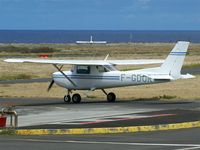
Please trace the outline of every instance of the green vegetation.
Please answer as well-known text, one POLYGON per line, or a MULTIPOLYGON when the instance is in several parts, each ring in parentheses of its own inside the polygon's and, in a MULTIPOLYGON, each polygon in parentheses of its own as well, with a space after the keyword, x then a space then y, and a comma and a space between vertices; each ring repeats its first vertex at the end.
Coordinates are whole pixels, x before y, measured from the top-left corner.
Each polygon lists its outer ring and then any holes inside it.
POLYGON ((0 76, 0 81, 5 80, 11 80, 24 79, 31 79, 35 77, 35 76, 30 75, 26 74, 19 74, 15 75, 8 75, 4 76, 6 75, 0 76))
POLYGON ((0 52, 4 52, 15 53, 52 53, 59 50, 57 50, 57 49, 45 46, 39 47, 32 47, 32 48, 20 46, 7 45, 5 46, 0 46, 0 52))
MULTIPOLYGON (((0 57, 7 57, 11 56, 24 57, 33 57, 37 56, 38 58, 38 53, 49 53, 49 57, 92 57, 90 58, 102 57, 99 59, 103 59, 107 54, 110 54, 110 58, 113 59, 127 59, 132 58, 130 59, 138 58, 136 59, 145 58, 158 58, 160 59, 165 58, 173 47, 175 43, 113 43, 102 45, 89 45, 67 44, 22 44, 15 43, 11 44, 1 44, 0 47, 0 57)), ((188 56, 198 56, 200 53, 199 49, 200 45, 200 44, 191 44, 189 48, 188 56)))

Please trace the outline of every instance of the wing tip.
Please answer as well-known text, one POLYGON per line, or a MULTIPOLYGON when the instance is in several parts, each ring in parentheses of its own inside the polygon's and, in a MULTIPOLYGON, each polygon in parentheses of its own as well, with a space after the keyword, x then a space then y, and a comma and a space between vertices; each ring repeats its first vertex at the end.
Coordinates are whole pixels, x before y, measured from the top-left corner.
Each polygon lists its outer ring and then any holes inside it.
POLYGON ((23 62, 23 60, 15 59, 6 59, 2 61, 6 62, 23 62))

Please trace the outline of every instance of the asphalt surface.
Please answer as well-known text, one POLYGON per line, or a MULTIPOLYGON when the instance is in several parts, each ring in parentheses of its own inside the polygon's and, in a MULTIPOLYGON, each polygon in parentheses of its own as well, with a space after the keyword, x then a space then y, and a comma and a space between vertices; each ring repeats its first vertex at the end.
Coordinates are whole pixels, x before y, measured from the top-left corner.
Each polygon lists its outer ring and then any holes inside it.
POLYGON ((116 115, 116 117, 112 115, 107 117, 103 117, 102 119, 96 120, 91 120, 87 121, 83 120, 77 120, 70 122, 64 122, 60 124, 56 123, 50 124, 37 125, 31 126, 19 127, 19 129, 63 129, 84 128, 92 128, 113 127, 117 127, 138 126, 143 126, 154 125, 169 124, 176 123, 189 122, 196 121, 200 120, 200 111, 186 110, 181 110, 178 109, 174 110, 168 110, 151 112, 141 113, 132 113, 120 115, 116 115))
POLYGON ((196 75, 199 74, 200 74, 200 67, 193 67, 195 68, 190 68, 182 69, 181 73, 183 74, 187 74, 187 73, 196 75))
POLYGON ((0 149, 13 150, 13 149, 26 150, 33 150, 37 149, 50 150, 61 150, 66 149, 81 150, 85 149, 90 150, 133 150, 133 149, 138 150, 195 150, 200 149, 200 128, 195 128, 191 129, 177 130, 170 131, 148 132, 130 134, 114 134, 102 135, 104 134, 96 135, 71 135, 49 136, 12 136, 0 135, 0 149))
POLYGON ((19 128, 29 128, 33 129, 37 128, 52 129, 62 128, 66 129, 71 128, 82 128, 105 127, 134 126, 163 124, 187 122, 200 120, 200 102, 196 101, 141 101, 121 101, 119 100, 115 103, 109 103, 102 101, 92 101, 86 100, 80 104, 67 104, 61 101, 63 99, 47 99, 25 98, 0 98, 0 108, 6 105, 11 105, 15 106, 15 109, 19 115, 19 128))

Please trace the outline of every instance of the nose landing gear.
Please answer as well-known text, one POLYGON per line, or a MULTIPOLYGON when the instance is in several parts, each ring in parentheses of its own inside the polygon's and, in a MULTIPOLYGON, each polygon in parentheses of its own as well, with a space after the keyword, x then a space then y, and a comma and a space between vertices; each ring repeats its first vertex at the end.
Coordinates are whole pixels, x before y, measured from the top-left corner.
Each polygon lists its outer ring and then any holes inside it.
POLYGON ((80 94, 76 93, 77 94, 73 94, 72 98, 70 95, 72 93, 71 90, 68 90, 68 94, 64 96, 64 102, 69 103, 71 102, 71 99, 73 103, 80 103, 81 102, 81 98, 80 94))
POLYGON ((64 102, 69 103, 71 102, 71 96, 69 95, 65 95, 64 98, 64 102))

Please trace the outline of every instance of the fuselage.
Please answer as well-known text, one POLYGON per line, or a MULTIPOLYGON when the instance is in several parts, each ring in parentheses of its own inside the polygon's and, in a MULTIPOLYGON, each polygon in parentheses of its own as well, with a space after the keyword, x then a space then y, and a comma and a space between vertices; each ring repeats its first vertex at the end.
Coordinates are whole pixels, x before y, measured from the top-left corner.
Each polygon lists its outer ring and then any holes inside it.
MULTIPOLYGON (((104 71, 98 71, 97 66, 90 66, 90 72, 77 72, 77 66, 75 66, 73 70, 74 71, 64 71, 64 74, 68 76, 76 85, 75 87, 64 75, 59 72, 57 72, 53 73, 53 79, 57 85, 58 85, 64 88, 72 90, 88 90, 103 89, 117 87, 130 86, 146 84, 160 83, 160 81, 156 81, 148 76, 150 74, 146 74, 140 70, 126 71, 119 71, 113 68, 110 69, 112 70, 104 71)), ((163 81, 161 82, 167 82, 165 81, 167 80, 163 81)))

